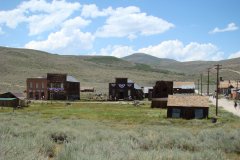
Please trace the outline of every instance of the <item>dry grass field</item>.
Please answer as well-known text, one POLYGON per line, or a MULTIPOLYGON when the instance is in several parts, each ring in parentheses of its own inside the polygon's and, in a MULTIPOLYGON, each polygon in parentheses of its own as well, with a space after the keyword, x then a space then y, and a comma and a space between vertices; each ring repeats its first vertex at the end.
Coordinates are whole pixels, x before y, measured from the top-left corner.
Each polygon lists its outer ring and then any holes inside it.
MULTIPOLYGON (((138 107, 126 102, 111 104, 107 103, 85 103, 87 102, 74 103, 66 106, 64 102, 32 103, 29 107, 13 111, 9 108, 0 109, 0 159, 13 160, 51 159, 64 160, 88 160, 104 159, 115 160, 124 159, 141 160, 152 159, 156 160, 173 159, 179 160, 192 159, 212 160, 213 159, 239 159, 240 153, 240 127, 239 118, 221 110, 220 111, 217 123, 212 123, 210 119, 196 120, 170 119, 166 118, 166 110, 155 109, 151 109, 148 101, 138 107)), ((210 117, 214 117, 214 107, 210 107, 210 117)))

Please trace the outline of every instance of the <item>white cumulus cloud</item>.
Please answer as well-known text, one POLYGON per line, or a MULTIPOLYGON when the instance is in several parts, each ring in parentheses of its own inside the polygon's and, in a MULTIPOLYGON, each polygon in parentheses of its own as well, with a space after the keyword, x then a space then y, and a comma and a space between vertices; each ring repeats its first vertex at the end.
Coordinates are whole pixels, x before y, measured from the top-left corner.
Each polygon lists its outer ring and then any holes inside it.
POLYGON ((105 48, 102 48, 99 53, 96 54, 99 55, 103 55, 114 56, 119 58, 122 57, 127 56, 135 52, 131 46, 117 45, 109 45, 105 48))
POLYGON ((223 53, 219 51, 218 47, 210 43, 203 44, 195 42, 192 42, 186 45, 184 45, 181 41, 177 40, 168 40, 170 41, 165 41, 157 45, 153 46, 147 46, 149 47, 139 49, 139 52, 141 52, 155 56, 161 58, 169 58, 174 59, 180 61, 185 61, 204 60, 219 60, 223 58, 223 53))
POLYGON ((27 1, 23 2, 15 9, 7 11, 0 11, 0 24, 4 24, 8 27, 11 28, 15 28, 21 23, 27 23, 29 28, 29 35, 37 35, 55 28, 56 27, 61 25, 61 23, 71 16, 73 12, 81 8, 79 3, 71 3, 67 2, 64 0, 53 0, 52 2, 48 2, 45 0, 29 0, 31 1, 27 1))
POLYGON ((170 40, 168 41, 164 41, 157 45, 152 45, 144 48, 134 49, 133 47, 129 46, 116 45, 114 46, 107 46, 106 48, 102 48, 99 53, 101 55, 109 55, 117 57, 123 57, 137 52, 140 53, 145 53, 156 57, 163 58, 167 58, 174 59, 180 61, 185 61, 206 60, 218 60, 223 59, 223 53, 219 51, 219 49, 214 45, 210 43, 202 44, 194 42, 192 42, 186 45, 184 45, 181 41, 177 40, 170 40))
POLYGON ((95 4, 91 4, 89 5, 83 5, 81 15, 82 16, 86 18, 95 18, 99 17, 106 16, 113 12, 113 11, 112 7, 108 7, 107 9, 103 9, 101 12, 99 9, 95 4))
POLYGON ((238 30, 238 26, 234 23, 230 23, 226 26, 228 27, 226 27, 222 29, 221 29, 217 27, 213 29, 213 30, 208 33, 212 34, 221 32, 225 32, 238 30))
POLYGON ((131 6, 124 8, 120 7, 113 10, 109 13, 110 15, 107 19, 104 25, 97 30, 96 32, 96 36, 99 37, 127 37, 130 39, 136 38, 139 35, 150 35, 159 34, 164 32, 174 27, 174 25, 160 18, 149 15, 145 14, 147 13, 142 13, 138 7, 132 6, 131 6))
POLYGON ((219 60, 223 58, 223 53, 219 51, 219 49, 214 45, 210 43, 203 44, 195 42, 192 42, 186 45, 184 45, 181 41, 177 40, 168 40, 170 41, 165 41, 157 45, 153 46, 147 46, 149 47, 139 49, 139 52, 141 52, 155 56, 161 58, 169 58, 174 59, 180 61, 185 61, 204 60, 219 60))
POLYGON ((235 58, 239 58, 240 56, 240 51, 237 52, 232 54, 228 57, 230 59, 235 58))
POLYGON ((25 45, 25 48, 35 49, 47 51, 62 54, 78 54, 82 52, 82 50, 87 50, 92 48, 92 45, 95 38, 91 33, 87 32, 82 32, 80 28, 87 26, 90 22, 79 17, 74 18, 64 22, 61 29, 59 31, 49 34, 47 39, 46 40, 38 41, 31 41, 25 45))

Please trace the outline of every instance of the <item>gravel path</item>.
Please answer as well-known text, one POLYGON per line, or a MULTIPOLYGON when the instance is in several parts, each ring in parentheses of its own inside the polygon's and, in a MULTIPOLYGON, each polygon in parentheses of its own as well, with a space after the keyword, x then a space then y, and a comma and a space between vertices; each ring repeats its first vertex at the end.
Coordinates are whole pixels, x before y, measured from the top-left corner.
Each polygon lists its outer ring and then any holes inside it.
MULTIPOLYGON (((223 99, 219 99, 218 104, 221 108, 222 107, 227 111, 233 113, 233 114, 239 116, 240 118, 240 107, 239 103, 236 109, 235 109, 234 105, 234 101, 232 100, 223 99)), ((209 99, 215 106, 216 102, 216 99, 214 99, 211 97, 209 99)))

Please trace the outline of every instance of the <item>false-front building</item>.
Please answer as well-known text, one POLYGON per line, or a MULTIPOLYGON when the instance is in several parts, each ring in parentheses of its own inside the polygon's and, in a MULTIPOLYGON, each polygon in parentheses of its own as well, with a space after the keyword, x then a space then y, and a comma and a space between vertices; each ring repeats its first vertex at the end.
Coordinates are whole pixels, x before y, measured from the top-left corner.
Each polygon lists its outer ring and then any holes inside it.
POLYGON ((27 99, 44 100, 79 100, 80 98, 80 82, 73 77, 66 74, 58 74, 49 73, 48 72, 47 77, 29 78, 27 80, 27 99))
POLYGON ((152 100, 151 107, 154 108, 166 108, 167 106, 168 95, 172 95, 173 93, 173 82, 171 81, 157 81, 154 87, 153 86, 152 95, 152 100))
POLYGON ((116 78, 115 83, 109 83, 109 100, 142 100, 144 97, 142 89, 136 84, 132 81, 127 78, 116 78))
POLYGON ((194 95, 187 96, 173 95, 169 95, 168 99, 167 108, 167 117, 172 118, 178 118, 191 119, 195 118, 200 119, 209 117, 208 116, 209 108, 208 97, 206 96, 192 96, 194 95))

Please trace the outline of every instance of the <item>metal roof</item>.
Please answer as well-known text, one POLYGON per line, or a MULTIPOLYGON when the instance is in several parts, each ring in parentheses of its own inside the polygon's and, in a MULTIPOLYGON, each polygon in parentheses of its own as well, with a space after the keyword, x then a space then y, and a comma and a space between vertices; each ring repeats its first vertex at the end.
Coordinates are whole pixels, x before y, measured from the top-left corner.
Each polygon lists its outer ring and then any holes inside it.
POLYGON ((134 83, 134 88, 139 90, 140 89, 142 88, 131 80, 129 78, 127 82, 130 83, 134 83))
POLYGON ((67 76, 67 81, 70 82, 81 82, 79 81, 74 77, 72 76, 67 76))
POLYGON ((153 89, 153 87, 143 87, 143 92, 145 93, 149 93, 149 89, 153 89))
POLYGON ((0 101, 8 101, 15 100, 17 98, 0 98, 0 101))
POLYGON ((194 82, 174 82, 173 84, 173 88, 189 89, 194 89, 195 87, 195 86, 194 82))

